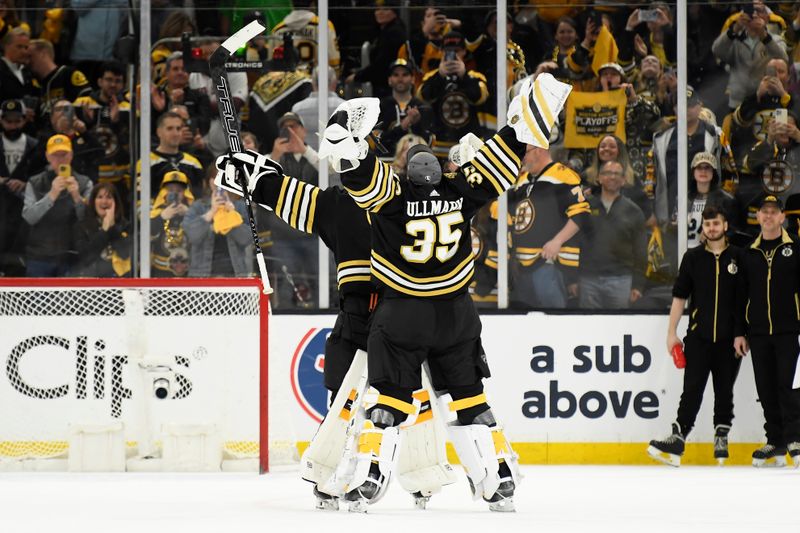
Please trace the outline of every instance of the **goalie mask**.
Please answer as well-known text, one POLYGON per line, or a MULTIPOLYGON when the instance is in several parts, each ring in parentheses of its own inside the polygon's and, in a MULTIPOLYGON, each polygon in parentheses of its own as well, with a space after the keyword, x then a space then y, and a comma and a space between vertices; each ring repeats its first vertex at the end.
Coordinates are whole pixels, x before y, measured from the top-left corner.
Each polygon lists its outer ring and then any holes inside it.
POLYGON ((406 177, 415 185, 421 185, 434 186, 440 183, 442 176, 442 169, 439 161, 428 146, 420 144, 411 147, 407 153, 406 177))

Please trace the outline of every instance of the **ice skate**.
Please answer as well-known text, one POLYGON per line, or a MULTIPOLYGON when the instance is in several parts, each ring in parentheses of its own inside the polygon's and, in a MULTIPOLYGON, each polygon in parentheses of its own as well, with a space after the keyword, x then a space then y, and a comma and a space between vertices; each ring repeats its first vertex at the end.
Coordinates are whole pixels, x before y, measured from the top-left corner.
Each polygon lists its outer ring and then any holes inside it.
POLYGON ((730 431, 730 426, 721 424, 715 427, 714 448, 714 456, 720 466, 723 466, 725 462, 729 457, 728 446, 728 435, 730 431))
POLYGON ((515 508, 513 498, 515 486, 509 467, 505 462, 500 462, 499 473, 501 482, 496 492, 491 498, 485 499, 489 504, 489 510, 496 512, 515 512, 515 508))
POLYGON ((423 495, 423 493, 419 491, 412 493, 414 501, 415 508, 422 510, 426 509, 427 504, 430 500, 431 496, 429 495, 423 495))
POLYGON ((793 464, 795 468, 800 468, 800 442, 792 442, 787 445, 787 449, 791 458, 792 458, 793 464))
POLYGON ((320 510, 333 511, 338 511, 339 507, 338 498, 324 493, 319 491, 315 485, 313 492, 316 498, 316 509, 320 510))
POLYGON ((662 440, 651 440, 647 452, 651 457, 670 466, 679 467, 680 463, 685 447, 685 438, 680 429, 680 427, 675 421, 672 425, 672 434, 662 440))
POLYGON ((787 465, 785 456, 787 451, 786 447, 777 447, 772 444, 768 443, 753 452, 752 457, 752 463, 754 467, 782 467, 787 465))

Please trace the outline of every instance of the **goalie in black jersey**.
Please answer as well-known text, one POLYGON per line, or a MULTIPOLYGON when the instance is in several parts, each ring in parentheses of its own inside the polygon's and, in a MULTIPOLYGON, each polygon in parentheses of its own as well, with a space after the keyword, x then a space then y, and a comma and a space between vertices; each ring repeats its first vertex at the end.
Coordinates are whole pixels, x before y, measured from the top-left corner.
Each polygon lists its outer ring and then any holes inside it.
MULTIPOLYGON (((352 403, 352 384, 344 381, 358 350, 367 350, 368 321, 378 296, 370 275, 370 226, 367 213, 340 187, 321 188, 284 174, 281 165, 255 151, 235 154, 233 165, 229 155, 217 158, 218 175, 215 184, 240 195, 240 187, 233 177, 225 175, 225 168, 242 170, 247 175, 253 201, 271 209, 276 216, 295 229, 311 234, 317 234, 332 252, 336 261, 340 312, 325 347, 324 385, 331 393, 332 404, 341 386, 344 400, 340 409, 332 408, 301 461, 302 478, 314 483, 318 509, 338 510, 337 496, 324 492, 341 456, 352 403)), ((400 482, 414 497, 418 507, 424 507, 432 493, 437 492, 441 485, 456 481, 447 462, 444 438, 435 439, 428 391, 422 390, 415 393, 418 405, 416 423, 405 431, 427 440, 437 440, 436 452, 424 457, 415 457, 415 463, 407 470, 412 473, 400 482), (432 483, 422 483, 416 478, 419 467, 431 469, 440 474, 432 483)), ((360 377, 363 364, 353 371, 360 377)))
POLYGON ((490 375, 480 337, 481 323, 467 290, 474 270, 469 222, 480 207, 514 185, 528 143, 547 148, 550 131, 570 89, 547 74, 526 82, 509 107, 508 124, 473 154, 464 154, 459 171, 445 174, 429 147, 413 146, 407 156, 407 180, 398 179, 389 166, 370 154, 365 140, 378 118, 378 99, 360 98, 343 103, 332 116, 321 142, 320 157, 329 157, 335 170, 342 173, 342 183, 359 206, 370 213, 372 224, 371 270, 381 293, 368 338, 369 383, 380 392, 376 405, 370 408, 359 437, 357 462, 347 498, 371 502, 385 491, 394 466, 399 437, 398 425, 412 412, 412 392, 420 387, 423 362, 428 364, 435 391, 447 391, 440 398, 456 419, 448 425, 449 434, 467 474, 475 497, 482 497, 494 511, 513 511, 513 492, 519 480, 515 455, 486 400, 481 379, 490 375))

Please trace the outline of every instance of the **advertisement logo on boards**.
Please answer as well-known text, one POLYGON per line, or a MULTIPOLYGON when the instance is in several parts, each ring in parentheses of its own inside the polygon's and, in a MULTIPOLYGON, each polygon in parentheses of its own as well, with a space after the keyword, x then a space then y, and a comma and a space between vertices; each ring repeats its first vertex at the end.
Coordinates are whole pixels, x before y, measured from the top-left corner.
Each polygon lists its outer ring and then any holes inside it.
POLYGON ((328 392, 324 385, 323 375, 325 360, 325 342, 333 328, 310 328, 298 344, 294 352, 291 364, 290 376, 293 393, 297 401, 302 408, 311 418, 320 423, 327 412, 328 406, 328 392))

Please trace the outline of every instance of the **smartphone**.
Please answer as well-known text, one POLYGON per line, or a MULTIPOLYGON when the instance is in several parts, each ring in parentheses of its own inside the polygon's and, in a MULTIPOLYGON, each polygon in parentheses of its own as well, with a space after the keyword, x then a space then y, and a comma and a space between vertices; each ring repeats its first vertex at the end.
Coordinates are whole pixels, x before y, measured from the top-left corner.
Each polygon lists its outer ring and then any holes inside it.
POLYGON ((654 22, 659 20, 659 13, 658 9, 640 9, 638 17, 640 21, 645 22, 654 22))
POLYGON ((788 124, 788 110, 784 108, 778 108, 774 110, 774 118, 777 123, 784 124, 788 124))
POLYGON ((176 192, 169 192, 166 197, 166 201, 167 205, 172 205, 178 203, 178 193, 176 192))
POLYGON ((446 50, 444 56, 444 61, 455 61, 457 58, 457 54, 456 50, 446 50))
POLYGON ((69 120, 70 120, 74 119, 75 115, 75 111, 73 106, 71 105, 65 105, 67 106, 63 106, 63 116, 69 120))
POLYGON ((282 127, 279 133, 279 137, 287 141, 291 140, 290 139, 290 133, 288 128, 286 127, 282 127))
POLYGON ((776 69, 774 65, 768 65, 765 70, 765 76, 777 77, 777 73, 776 69))
POLYGON ((751 3, 747 3, 742 7, 742 11, 746 14, 751 17, 754 15, 755 11, 755 6, 751 3))
POLYGON ((601 25, 602 25, 602 16, 600 12, 592 10, 589 14, 589 19, 593 21, 595 26, 596 26, 597 30, 599 30, 601 25))
POLYGON ((58 176, 64 177, 68 177, 72 175, 71 166, 70 164, 61 164, 58 168, 58 176))

